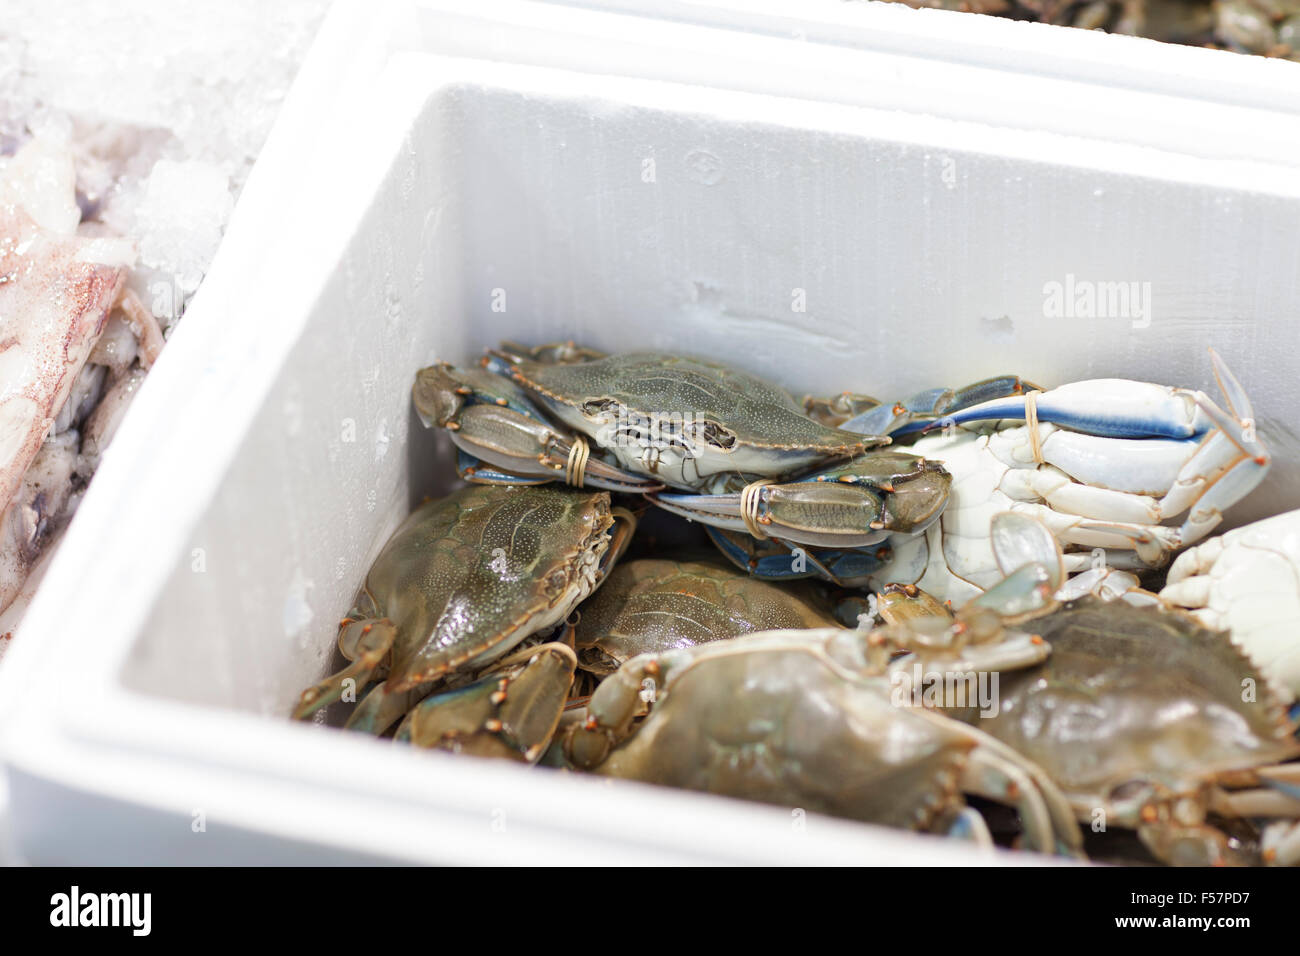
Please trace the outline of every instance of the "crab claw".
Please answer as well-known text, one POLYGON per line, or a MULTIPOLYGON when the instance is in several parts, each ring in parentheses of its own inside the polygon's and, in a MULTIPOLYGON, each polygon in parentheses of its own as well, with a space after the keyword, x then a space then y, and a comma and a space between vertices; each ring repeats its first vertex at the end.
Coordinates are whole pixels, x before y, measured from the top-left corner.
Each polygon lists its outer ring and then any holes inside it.
POLYGON ((919 534, 937 520, 946 504, 952 478, 940 464, 903 452, 886 450, 867 454, 803 480, 780 483, 753 483, 740 493, 705 495, 662 493, 649 496, 653 502, 668 511, 713 527, 820 548, 860 548, 875 545, 892 533, 919 534))
POLYGON ((478 483, 533 484, 555 480, 620 492, 643 493, 662 489, 662 484, 625 471, 593 456, 586 444, 550 425, 515 384, 481 369, 458 369, 444 363, 420 370, 413 388, 414 407, 426 427, 444 427, 461 453, 458 468, 463 478, 478 483))
POLYGON ((410 710, 396 731, 394 739, 420 747, 535 763, 542 756, 554 735, 573 680, 577 662, 575 652, 563 643, 548 643, 523 648, 501 661, 486 675, 466 686, 432 695, 410 710))
MULTIPOLYGON (((1098 379, 1070 383, 1047 391, 1033 392, 1037 421, 1059 425, 1077 431, 1104 437, 1135 438, 1200 439, 1216 427, 1221 428, 1226 417, 1202 392, 1125 379, 1098 379)), ((1026 420, 1030 392, 1014 394, 961 408, 945 415, 941 423, 958 425, 974 422, 1009 419, 1026 420)), ((1216 380, 1239 424, 1251 419, 1252 411, 1246 392, 1213 348, 1209 350, 1216 380)), ((920 425, 920 430, 931 430, 940 423, 932 420, 920 425)), ((905 428, 901 431, 914 431, 918 428, 905 428)))
MULTIPOLYGON (((815 547, 861 548, 878 543, 888 535, 883 520, 883 500, 870 492, 836 485, 805 487, 803 482, 789 485, 766 485, 759 489, 756 521, 762 536, 815 547), (818 516, 818 508, 826 509, 826 514, 818 516)), ((746 524, 741 494, 701 495, 659 493, 648 496, 653 503, 674 514, 729 531, 743 532, 756 530, 746 524)))
MULTIPOLYGON (((624 471, 593 457, 572 439, 545 424, 522 415, 512 409, 475 404, 463 409, 450 433, 452 441, 465 454, 504 471, 507 484, 512 476, 545 480, 559 480, 574 484, 627 493, 645 493, 662 489, 662 484, 624 471), (575 453, 582 459, 582 473, 575 472, 575 453)), ((478 469, 473 462, 462 471, 462 476, 475 481, 489 481, 493 471, 478 469)))
POLYGON ((1045 568, 1047 582, 1054 588, 1058 588, 1065 579, 1064 563, 1061 547, 1057 539, 1043 523, 1020 513, 1006 511, 994 515, 990 523, 990 537, 992 549, 1000 571, 1008 577, 1026 565, 1035 564, 1045 568))
MULTIPOLYGON (((1158 438, 1179 439, 1200 438, 1214 426, 1212 420, 1202 412, 1191 391, 1124 379, 1098 379, 1070 383, 1035 395, 1034 400, 1038 420, 1093 435, 1117 438, 1158 438)), ((992 400, 953 412, 941 419, 942 423, 960 425, 979 421, 1026 420, 1029 398, 1022 394, 992 400)), ((918 430, 931 430, 941 423, 931 419, 918 430)))
MULTIPOLYGON (((974 637, 980 633, 1001 634, 1003 626, 1046 613, 1058 604, 1056 593, 1065 580, 1065 564, 1060 545, 1050 529, 1039 521, 1020 513, 1008 511, 994 515, 990 523, 990 539, 996 562, 1004 577, 986 591, 970 600, 956 612, 958 630, 974 637)), ((906 606, 910 603, 909 616, 926 616, 922 608, 923 602, 936 600, 917 587, 892 585, 876 597, 882 604, 887 600, 906 606)), ((1033 645, 1032 636, 1025 638, 1033 645)))
POLYGON ((1167 491, 1157 504, 1157 514, 1164 518, 1187 512, 1182 525, 1175 528, 1125 526, 1119 523, 1095 525, 1095 529, 1127 535, 1134 541, 1136 549, 1167 553, 1199 542, 1220 524, 1225 510, 1243 498, 1258 486, 1271 468, 1271 457, 1256 433, 1253 407, 1242 386, 1214 350, 1210 349, 1215 375, 1228 407, 1226 411, 1202 392, 1174 391, 1193 400, 1196 407, 1195 419, 1209 422, 1211 427, 1201 434, 1200 444, 1182 466, 1167 491))
POLYGON ((786 544, 770 539, 760 540, 747 533, 706 525, 707 534, 723 556, 738 568, 764 580, 793 580, 816 577, 841 587, 861 587, 869 585, 872 574, 879 570, 892 552, 887 544, 874 552, 869 549, 823 549, 786 544))
POLYGON ((1039 387, 1015 375, 1006 375, 986 379, 958 389, 938 388, 923 391, 893 406, 876 403, 843 422, 839 427, 855 433, 879 435, 898 435, 925 429, 937 422, 945 424, 952 420, 951 416, 957 411, 983 405, 993 400, 1023 395, 1027 391, 1042 391, 1039 387))
POLYGON ((1055 591, 1060 585, 1061 578, 1055 576, 1054 571, 1058 570, 1042 563, 1032 562, 1023 565, 983 593, 970 601, 959 611, 959 617, 971 617, 977 609, 987 609, 995 612, 999 619, 1005 622, 1016 622, 1048 612, 1056 606, 1055 591))

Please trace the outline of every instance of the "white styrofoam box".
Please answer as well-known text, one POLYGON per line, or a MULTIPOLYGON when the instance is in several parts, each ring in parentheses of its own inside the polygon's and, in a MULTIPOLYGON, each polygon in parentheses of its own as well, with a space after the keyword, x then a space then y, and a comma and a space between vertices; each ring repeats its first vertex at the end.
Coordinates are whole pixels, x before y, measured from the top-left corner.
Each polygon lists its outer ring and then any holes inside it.
MULTIPOLYGON (((1204 106, 1252 150, 1196 146, 1194 101, 1163 103, 1161 130, 1141 130, 1142 90, 1114 103, 1082 78, 1054 77, 1107 104, 1124 135, 1074 135, 927 108, 882 109, 845 97, 850 79, 872 75, 874 97, 910 87, 920 56, 891 76, 872 74, 902 10, 871 8, 887 26, 851 48, 661 21, 555 6, 504 2, 493 15, 447 3, 345 6, 331 17, 247 186, 216 264, 115 442, 0 674, 0 748, 7 766, 15 844, 33 862, 622 861, 718 860, 964 862, 970 857, 954 845, 811 817, 797 830, 787 810, 411 751, 285 720, 296 693, 330 667, 335 627, 371 557, 405 510, 450 473, 445 446, 414 423, 407 396, 415 369, 437 358, 465 361, 504 336, 533 342, 573 337, 607 349, 647 344, 721 356, 801 390, 859 389, 889 396, 1015 370, 1047 384, 1106 373, 1212 387, 1204 346, 1218 347, 1258 398, 1262 435, 1294 466, 1297 357, 1289 317, 1300 292, 1300 184, 1284 145, 1295 127, 1246 58, 1207 59, 1244 104, 1204 106), (1044 284, 1067 279, 1151 282, 1152 320, 1065 320, 1044 314, 1044 284)), ((993 83, 990 110, 1016 107, 1024 74, 959 59, 934 63, 955 90, 993 83)), ((1275 479, 1232 516, 1298 504, 1294 488, 1275 479)), ((1043 40, 1091 63, 1071 31, 1046 31, 1043 40)))

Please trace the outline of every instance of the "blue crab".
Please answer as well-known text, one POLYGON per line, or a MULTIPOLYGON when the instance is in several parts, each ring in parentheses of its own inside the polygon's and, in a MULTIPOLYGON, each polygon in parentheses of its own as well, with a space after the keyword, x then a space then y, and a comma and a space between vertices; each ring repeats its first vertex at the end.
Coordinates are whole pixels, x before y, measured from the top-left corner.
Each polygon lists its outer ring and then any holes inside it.
POLYGON ((621 491, 654 493, 667 484, 690 494, 662 494, 651 499, 664 508, 719 528, 774 539, 783 547, 861 549, 897 534, 920 534, 936 520, 946 501, 950 479, 940 464, 908 453, 876 448, 890 439, 837 430, 810 419, 790 395, 768 382, 716 363, 656 351, 605 355, 569 343, 528 349, 508 343, 485 358, 483 369, 460 370, 444 363, 419 372, 414 390, 415 405, 426 425, 447 428, 461 453, 460 474, 473 482, 537 483, 554 480, 621 491))
MULTIPOLYGON (((525 680, 517 658, 505 656, 528 639, 558 626, 599 584, 624 547, 631 530, 631 516, 611 507, 609 493, 556 486, 472 485, 420 506, 393 534, 370 569, 354 609, 341 621, 338 644, 349 665, 304 692, 293 716, 302 720, 340 698, 358 700, 345 727, 380 735, 410 711, 402 736, 415 742, 444 739, 431 728, 462 730, 445 738, 450 748, 469 739, 462 729, 466 714, 482 715, 520 696, 499 682, 535 685, 539 671, 561 676, 560 704, 568 692, 574 654, 568 650, 568 680, 551 650, 526 649, 525 667, 536 657, 544 665, 525 680), (432 691, 445 689, 456 692, 417 707, 432 691), (445 716, 457 708, 462 714, 454 719, 445 716), (495 682, 482 694, 484 680, 495 682), (359 691, 377 681, 367 694, 359 691)), ((545 740, 531 740, 519 752, 534 761, 545 748, 545 740)), ((494 727, 504 724, 508 714, 483 717, 494 727)))
MULTIPOLYGON (((1045 525, 1018 512, 996 515, 991 530, 994 553, 1005 579, 958 612, 959 620, 977 606, 994 611, 984 617, 988 640, 996 641, 999 626, 1032 627, 1053 650, 1043 660, 1005 676, 996 713, 977 713, 972 707, 944 708, 948 714, 976 725, 1042 769, 1064 793, 1080 823, 1133 830, 1157 860, 1177 864, 1300 863, 1300 763, 1295 720, 1287 717, 1286 700, 1268 675, 1236 646, 1227 632, 1206 628, 1186 613, 1155 605, 1141 606, 1089 596, 1063 603, 1059 597, 1066 569, 1058 542, 1045 525), (1215 821, 1241 818, 1282 818, 1255 841, 1234 838, 1215 821)), ((948 622, 947 611, 914 587, 899 600, 913 603, 909 620, 913 627, 929 613, 940 628, 948 622)))
POLYGON ((978 725, 1044 769, 1065 793, 1080 820, 1135 830, 1148 849, 1163 862, 1196 865, 1267 862, 1293 864, 1300 862, 1300 845, 1262 853, 1233 839, 1215 824, 1213 817, 1284 817, 1293 822, 1300 813, 1300 803, 1275 787, 1275 780, 1300 784, 1300 765, 1290 763, 1300 752, 1282 702, 1263 673, 1234 646, 1225 632, 1208 630, 1183 613, 1085 597, 1032 623, 1054 650, 1046 662, 1010 676, 1003 682, 1001 712, 978 725))
POLYGON ((868 448, 889 443, 887 438, 842 431, 810 420, 788 392, 759 378, 720 363, 670 353, 650 351, 620 353, 581 360, 556 360, 547 346, 527 354, 517 347, 491 352, 488 366, 507 376, 558 421, 611 455, 623 469, 687 491, 729 491, 759 479, 778 478, 862 453, 868 448))
POLYGON ((987 829, 965 804, 963 792, 1014 805, 1022 821, 1024 846, 1044 852, 1079 856, 1082 839, 1066 800, 1039 769, 984 733, 924 706, 911 706, 901 690, 915 667, 962 675, 1012 671, 1042 663, 1051 649, 1036 634, 1007 634, 1002 628, 1017 612, 1041 604, 1043 569, 1035 567, 1020 573, 952 621, 923 617, 873 630, 826 628, 772 631, 634 656, 598 687, 582 717, 567 724, 560 747, 565 765, 601 775, 705 791, 898 827, 959 835, 990 844, 987 829))
POLYGON ((581 668, 600 677, 608 676, 637 654, 695 646, 766 630, 823 627, 834 625, 834 619, 813 593, 778 586, 746 574, 718 560, 644 558, 619 563, 599 592, 582 605, 574 636, 581 668))
MULTIPOLYGON (((762 575, 781 578, 831 571, 840 581, 877 588, 888 582, 916 583, 943 599, 962 603, 1000 579, 989 540, 990 516, 1003 510, 1017 510, 1043 521, 1066 547, 1065 564, 1070 575, 1100 567, 1124 573, 1165 566, 1174 552, 1202 539, 1222 521, 1222 512, 1256 487, 1270 468, 1270 455, 1256 432, 1251 401, 1224 362, 1210 350, 1215 376, 1226 399, 1226 411, 1200 391, 1118 379, 1084 381, 1043 392, 1014 375, 992 379, 962 390, 933 390, 892 406, 872 405, 870 400, 856 395, 815 406, 818 415, 848 431, 885 432, 900 440, 919 433, 906 450, 943 468, 953 479, 942 514, 909 534, 892 534, 855 554, 841 547, 824 553, 813 546, 792 562, 789 548, 769 548, 748 540, 725 515, 712 520, 721 529, 712 535, 729 559, 762 575), (1181 525, 1165 523, 1184 515, 1181 525)), ((706 520, 704 503, 695 502, 696 517, 706 520)))
MULTIPOLYGON (((479 456, 498 466, 514 467, 501 454, 500 410, 483 413, 484 423, 470 423, 449 413, 476 390, 497 406, 543 411, 529 416, 530 432, 545 431, 542 412, 591 444, 591 459, 622 470, 622 487, 601 484, 615 490, 654 491, 644 485, 653 479, 687 493, 657 495, 653 500, 666 509, 728 530, 749 532, 792 545, 855 549, 870 546, 892 534, 918 534, 937 518, 947 498, 948 476, 940 465, 908 453, 876 448, 889 439, 836 429, 811 419, 788 393, 774 385, 718 363, 655 351, 604 355, 569 344, 528 350, 511 344, 490 354, 485 367, 512 380, 499 386, 461 381, 455 390, 417 384, 417 405, 428 422, 453 427, 453 438, 462 449, 479 448, 479 456), (644 475, 639 487, 629 478, 644 475), (420 394, 442 396, 437 403, 420 394)), ((571 459, 576 445, 550 441, 556 450, 536 473, 575 482, 571 459)), ((514 460, 534 455, 538 440, 524 441, 529 456, 512 453, 514 460)), ((448 375, 445 368, 420 373, 429 381, 448 375)), ((477 468, 472 480, 498 480, 477 468)))

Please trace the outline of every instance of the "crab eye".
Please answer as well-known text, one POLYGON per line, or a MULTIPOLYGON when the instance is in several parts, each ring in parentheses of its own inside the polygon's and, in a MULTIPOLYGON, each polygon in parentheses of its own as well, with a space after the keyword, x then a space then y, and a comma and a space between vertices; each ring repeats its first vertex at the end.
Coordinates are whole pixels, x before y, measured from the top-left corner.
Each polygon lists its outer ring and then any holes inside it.
POLYGON ((687 432, 693 441, 723 450, 731 450, 736 444, 736 434, 713 421, 700 421, 686 424, 683 429, 687 432))
POLYGON ((582 412, 586 417, 600 421, 612 422, 619 418, 620 404, 615 400, 610 398, 591 399, 583 403, 582 412))
POLYGON ((1147 781, 1140 779, 1132 779, 1115 785, 1110 792, 1110 799, 1117 802, 1128 801, 1141 797, 1150 789, 1150 785, 1147 781))
POLYGON ((550 573, 547 578, 545 586, 548 594, 553 596, 561 593, 566 587, 568 580, 567 573, 562 570, 557 570, 550 573))

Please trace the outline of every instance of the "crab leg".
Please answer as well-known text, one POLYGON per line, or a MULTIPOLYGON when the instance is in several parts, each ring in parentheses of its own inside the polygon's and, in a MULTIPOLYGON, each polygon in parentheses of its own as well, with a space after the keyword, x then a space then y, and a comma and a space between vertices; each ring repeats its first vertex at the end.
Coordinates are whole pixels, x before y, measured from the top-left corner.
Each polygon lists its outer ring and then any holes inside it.
MULTIPOLYGON (((1112 533, 1130 538, 1140 556, 1154 555, 1153 567, 1163 562, 1169 553, 1202 540, 1221 523, 1224 510, 1242 499, 1260 483, 1272 464, 1267 455, 1240 458, 1216 479, 1208 479, 1203 475, 1184 480, 1189 485, 1198 485, 1203 489, 1182 525, 1176 528, 1163 527, 1153 522, 1145 527, 1139 523, 1106 522, 1084 523, 1077 526, 1085 533, 1112 533)), ((1159 509, 1162 515, 1179 512, 1166 512, 1163 500, 1159 509)), ((1077 541, 1079 543, 1095 543, 1097 539, 1077 541)), ((1182 495, 1181 489, 1177 488, 1170 495, 1182 495)))
POLYGON ((422 746, 490 756, 502 756, 533 764, 543 755, 555 732, 578 664, 574 651, 565 644, 549 643, 522 649, 502 660, 492 671, 470 685, 431 696, 412 709, 397 730, 395 739, 422 746))
MULTIPOLYGON (((1052 815, 1032 777, 1013 762, 988 749, 977 747, 971 751, 970 760, 962 774, 962 791, 1013 806, 1021 818, 1024 846, 1041 853, 1057 853, 1057 829, 1053 825, 1052 815)), ((1073 817, 1069 817, 1070 825, 1078 835, 1078 828, 1073 817)))
POLYGON ((879 404, 849 419, 838 427, 861 434, 884 435, 905 434, 922 429, 937 420, 946 422, 953 413, 997 399, 1021 395, 1026 391, 1042 391, 1038 387, 1018 376, 1008 375, 991 378, 956 389, 937 388, 920 392, 910 398, 891 406, 879 404))
MULTIPOLYGON (((1081 483, 1139 495, 1150 495, 1171 488, 1200 443, 1198 439, 1128 438, 1120 439, 1078 432, 1040 421, 1038 431, 1043 460, 1081 483)), ((1005 429, 997 434, 990 450, 1005 464, 1020 468, 1033 467, 1036 463, 1028 425, 1005 429)))
MULTIPOLYGON (((751 550, 754 546, 763 544, 745 533, 731 532, 706 524, 705 530, 724 557, 739 568, 767 580, 792 580, 818 575, 839 586, 854 587, 867 584, 867 577, 882 567, 882 560, 869 551, 849 549, 805 549, 779 539, 768 538, 775 547, 767 553, 758 553, 751 550)), ((923 535, 919 540, 924 543, 923 535)))
POLYGON ((1164 862, 1175 865, 1217 866, 1222 865, 1246 865, 1254 862, 1232 843, 1224 832, 1205 822, 1182 824, 1167 819, 1151 823, 1142 823, 1136 828, 1139 838, 1152 854, 1164 862))
POLYGON ((1056 597, 1062 601, 1074 600, 1090 594, 1107 601, 1122 599, 1133 605, 1154 605, 1159 603, 1159 596, 1142 588, 1139 579, 1132 572, 1111 567, 1100 567, 1083 570, 1064 584, 1057 592, 1056 597))
POLYGON ((390 689, 388 680, 375 687, 361 699, 344 725, 345 729, 380 736, 386 731, 413 707, 428 696, 433 686, 432 682, 398 690, 390 689))
POLYGON ((949 838, 970 842, 983 849, 993 849, 995 844, 987 823, 981 814, 973 808, 965 807, 955 814, 943 832, 949 838))
POLYGON ((1261 841, 1261 852, 1266 865, 1293 866, 1300 864, 1300 824, 1276 823, 1265 828, 1261 841))
POLYGON ((1027 668, 1043 662, 1051 651, 1042 639, 1030 634, 1016 634, 999 640, 994 645, 962 648, 957 656, 919 645, 917 632, 914 619, 910 624, 886 626, 872 635, 873 640, 884 637, 885 641, 880 647, 881 651, 904 649, 916 652, 896 659, 889 666, 889 672, 906 674, 919 662, 924 671, 942 665, 943 670, 965 673, 970 672, 1001 672, 1027 668))
MULTIPOLYGON (((1222 519, 1221 511, 1243 498, 1263 480, 1271 465, 1271 459, 1249 429, 1243 429, 1239 438, 1235 429, 1237 421, 1224 415, 1220 431, 1214 434, 1183 469, 1170 492, 1161 502, 1161 513, 1167 516, 1180 513, 1190 507, 1191 511, 1180 530, 1181 544, 1191 544, 1204 538, 1222 519)), ((1214 415, 1223 414, 1216 409, 1214 415)))
MULTIPOLYGON (((1156 438, 1177 439, 1200 438, 1214 426, 1197 399, 1200 394, 1189 390, 1123 379, 1101 379, 1073 382, 1038 394, 1035 399, 1038 420, 1094 435, 1115 438, 1156 438)), ((953 412, 944 420, 956 425, 1005 419, 1025 420, 1028 400, 1023 394, 987 402, 953 412)), ((1216 367, 1222 361, 1211 351, 1216 367)), ((926 428, 933 428, 936 423, 931 421, 926 428)))
POLYGON ((1215 810, 1228 816, 1249 817, 1273 817, 1300 818, 1300 799, 1279 791, 1270 789, 1252 789, 1216 794, 1212 805, 1215 810))
POLYGON ((599 685, 587 703, 587 717, 583 722, 570 724, 564 736, 563 751, 566 760, 577 769, 592 770, 605 759, 612 747, 626 738, 636 717, 643 714, 650 703, 641 695, 646 681, 661 678, 660 665, 653 655, 645 654, 628 661, 599 685))
MULTIPOLYGON (((880 520, 880 510, 869 497, 845 487, 833 485, 828 488, 841 500, 836 503, 841 517, 845 511, 857 511, 857 518, 841 529, 807 527, 801 528, 783 527, 780 533, 782 538, 813 547, 848 548, 866 547, 883 541, 889 534, 880 520), (872 524, 882 525, 873 529, 872 524)), ((659 493, 649 496, 655 504, 672 513, 730 531, 745 532, 749 529, 742 516, 741 494, 705 495, 659 493)), ((770 524, 772 505, 768 487, 759 490, 759 524, 770 524)))
POLYGON ((1151 497, 1076 482, 1071 476, 1050 465, 1045 465, 1035 470, 1020 470, 1009 472, 1002 488, 1013 497, 1025 500, 1043 500, 1054 510, 1084 518, 1133 523, 1158 523, 1160 519, 1159 504, 1151 497))
POLYGON ((355 696, 358 690, 377 677, 381 677, 397 634, 396 627, 387 619, 347 620, 340 634, 339 647, 351 663, 340 671, 302 692, 298 705, 293 713, 293 719, 306 719, 324 707, 343 698, 349 690, 355 696))
POLYGON ((117 304, 126 317, 139 343, 141 359, 145 368, 151 367, 158 358, 165 343, 161 328, 152 312, 144 306, 135 293, 124 286, 117 304))
POLYGON ((878 544, 891 534, 919 534, 940 518, 948 499, 952 476, 936 462, 909 453, 885 449, 869 452, 804 478, 752 483, 739 493, 713 494, 660 493, 650 499, 673 513, 733 532, 745 532, 759 538, 782 538, 802 545, 824 548, 861 548, 878 544))
POLYGON ((1048 527, 1062 544, 1105 549, 1132 549, 1144 566, 1158 566, 1177 543, 1176 529, 1153 525, 1093 521, 1053 509, 1047 505, 1028 502, 1015 502, 1010 510, 1035 519, 1048 527))
POLYGON ((1291 796, 1300 802, 1300 762, 1291 762, 1268 767, 1261 768, 1255 773, 1271 786, 1291 796))
POLYGON ((641 493, 662 489, 663 484, 623 471, 592 455, 589 445, 549 425, 527 396, 511 382, 478 369, 458 369, 444 363, 420 370, 413 388, 413 403, 424 426, 445 428, 460 452, 459 472, 468 480, 478 483, 507 484, 538 484, 556 480, 614 491, 641 493))
MULTIPOLYGON (((567 466, 574 452, 574 440, 562 435, 542 422, 531 419, 513 409, 481 404, 464 407, 456 420, 448 425, 452 440, 461 451, 514 474, 546 480, 565 480, 567 466)), ((637 493, 659 490, 662 484, 624 472, 597 459, 584 456, 584 484, 609 490, 637 493)))
MULTIPOLYGON (((1137 577, 1122 567, 1120 561, 1092 566, 1092 556, 1084 554, 1063 554, 1057 539, 1045 523, 1030 517, 1020 510, 995 514, 990 524, 990 537, 998 568, 1008 576, 969 603, 992 607, 1010 621, 1017 613, 1042 611, 1050 606, 1050 601, 1069 601, 1092 593, 1107 600, 1122 598, 1134 604, 1152 604, 1158 601, 1156 594, 1141 589, 1137 577), (1026 567, 1039 567, 1050 573, 1041 583, 1053 593, 1038 597, 1029 590, 1035 583, 1034 578, 1024 578, 1026 567), (1025 579, 1017 584, 1018 576, 1025 579), (1076 575, 1067 580, 1068 573, 1076 575)), ((1121 551, 1116 557, 1130 557, 1121 551)))
POLYGON ((1197 528, 1204 524, 1212 510, 1215 519, 1194 540, 1204 536, 1218 521, 1217 509, 1237 501, 1259 484, 1270 466, 1270 459, 1256 435, 1253 404, 1239 381, 1218 355, 1211 349, 1216 381, 1228 407, 1227 413, 1200 392, 1196 393, 1198 406, 1214 422, 1218 429, 1186 465, 1161 506, 1164 514, 1179 514, 1194 503, 1198 506, 1189 523, 1200 513, 1197 528), (1208 482, 1214 486, 1210 493, 1202 490, 1208 482))
MULTIPOLYGON (((1026 760, 1009 748, 1005 748, 1008 759, 1014 758, 1019 761, 1034 783, 1051 816, 1056 842, 1056 853, 1082 859, 1086 857, 1083 847, 1083 837, 1069 801, 1047 774, 1034 762, 1026 760)), ((1001 742, 994 740, 995 748, 1006 747, 1001 742)))

